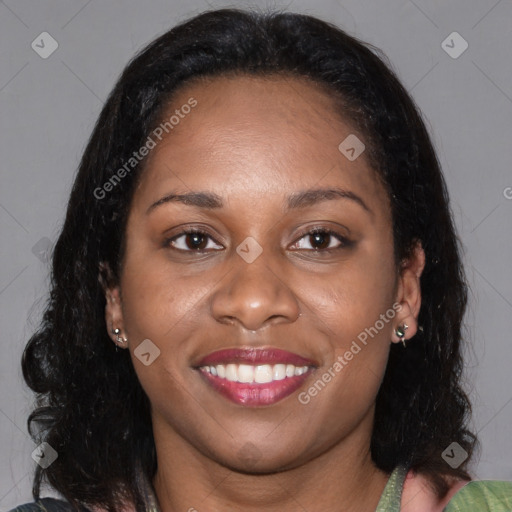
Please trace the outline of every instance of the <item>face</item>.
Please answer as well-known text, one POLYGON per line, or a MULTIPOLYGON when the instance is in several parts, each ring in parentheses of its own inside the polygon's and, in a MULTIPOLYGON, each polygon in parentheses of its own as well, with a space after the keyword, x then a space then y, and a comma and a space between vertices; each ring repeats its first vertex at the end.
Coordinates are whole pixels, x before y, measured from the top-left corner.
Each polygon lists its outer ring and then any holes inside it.
POLYGON ((150 400, 156 443, 185 447, 199 456, 241 470, 271 471, 301 465, 352 436, 369 442, 375 400, 386 366, 391 341, 398 342, 394 330, 401 321, 409 323, 408 337, 414 334, 418 303, 418 265, 397 271, 394 258, 391 213, 387 195, 363 153, 351 161, 337 147, 355 130, 335 112, 331 98, 305 79, 239 77, 213 79, 185 87, 174 99, 165 120, 179 110, 179 120, 150 152, 132 203, 126 229, 126 248, 119 285, 107 291, 107 324, 119 327, 126 338, 137 375, 150 400))

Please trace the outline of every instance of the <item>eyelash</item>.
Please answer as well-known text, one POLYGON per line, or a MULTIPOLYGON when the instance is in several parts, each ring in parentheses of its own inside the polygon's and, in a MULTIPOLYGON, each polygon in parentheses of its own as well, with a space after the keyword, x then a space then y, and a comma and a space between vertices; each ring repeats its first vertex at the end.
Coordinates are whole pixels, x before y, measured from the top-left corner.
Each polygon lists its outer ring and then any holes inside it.
MULTIPOLYGON (((353 245, 353 242, 335 231, 325 228, 319 227, 317 228, 313 228, 301 234, 300 235, 293 244, 298 243, 302 238, 320 233, 326 235, 333 237, 340 242, 340 246, 332 248, 322 249, 304 249, 309 252, 322 253, 330 253, 335 252, 353 245)), ((190 249, 186 250, 182 249, 178 249, 171 247, 172 242, 173 242, 185 235, 200 235, 209 238, 218 244, 209 233, 197 228, 185 228, 178 234, 164 240, 164 247, 172 248, 176 251, 200 254, 204 254, 211 251, 211 249, 194 250, 190 249)))

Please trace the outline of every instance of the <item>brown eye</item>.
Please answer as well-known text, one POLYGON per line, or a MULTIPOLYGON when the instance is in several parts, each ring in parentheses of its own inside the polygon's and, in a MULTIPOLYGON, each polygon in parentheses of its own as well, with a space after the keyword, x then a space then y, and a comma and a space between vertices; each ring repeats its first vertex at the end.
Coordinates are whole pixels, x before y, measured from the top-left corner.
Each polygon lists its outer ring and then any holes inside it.
POLYGON ((207 237, 201 234, 197 233, 190 233, 185 236, 185 244, 189 249, 196 250, 194 249, 204 250, 208 244, 207 237))
POLYGON ((202 252, 210 250, 215 250, 222 249, 222 246, 217 245, 213 240, 209 234, 198 230, 192 230, 188 231, 185 231, 165 241, 165 245, 180 251, 191 252, 202 252))
POLYGON ((303 249, 311 251, 321 251, 328 252, 332 250, 342 249, 342 248, 351 245, 350 241, 340 234, 330 230, 324 229, 318 229, 306 233, 296 242, 292 248, 299 249, 303 249))
POLYGON ((324 249, 329 248, 330 242, 332 235, 325 233, 320 232, 309 235, 310 239, 310 244, 316 249, 324 249))

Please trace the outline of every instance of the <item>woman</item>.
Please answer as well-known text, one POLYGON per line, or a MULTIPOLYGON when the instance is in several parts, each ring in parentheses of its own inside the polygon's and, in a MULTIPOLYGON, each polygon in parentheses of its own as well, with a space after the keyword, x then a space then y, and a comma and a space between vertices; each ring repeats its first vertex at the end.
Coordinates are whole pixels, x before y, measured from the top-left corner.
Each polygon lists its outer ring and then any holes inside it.
POLYGON ((511 510, 512 483, 472 481, 467 469, 477 438, 466 426, 471 407, 461 387, 461 324, 466 303, 466 287, 444 181, 428 134, 417 108, 393 73, 378 56, 378 50, 317 19, 289 13, 258 14, 234 9, 205 12, 156 39, 127 66, 105 105, 84 154, 53 259, 53 288, 42 326, 27 344, 23 358, 24 378, 40 399, 28 422, 35 439, 42 442, 33 490, 36 501, 17 510, 73 508, 78 510, 245 511, 345 510, 372 511, 511 510), (66 501, 38 497, 43 476, 66 501))

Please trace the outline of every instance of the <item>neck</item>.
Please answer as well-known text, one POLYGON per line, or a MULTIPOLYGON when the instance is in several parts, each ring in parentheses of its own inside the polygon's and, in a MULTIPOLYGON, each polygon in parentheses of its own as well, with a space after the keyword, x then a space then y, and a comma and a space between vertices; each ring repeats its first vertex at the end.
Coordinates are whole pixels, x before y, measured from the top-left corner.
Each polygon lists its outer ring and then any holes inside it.
POLYGON ((359 429, 333 447, 308 461, 287 470, 263 474, 242 473, 227 467, 200 452, 188 442, 155 418, 154 425, 158 467, 153 484, 162 512, 221 510, 225 512, 243 510, 247 512, 295 512, 299 510, 324 510, 350 512, 374 512, 390 475, 377 469, 371 460, 369 446, 371 429, 363 430, 359 429))

